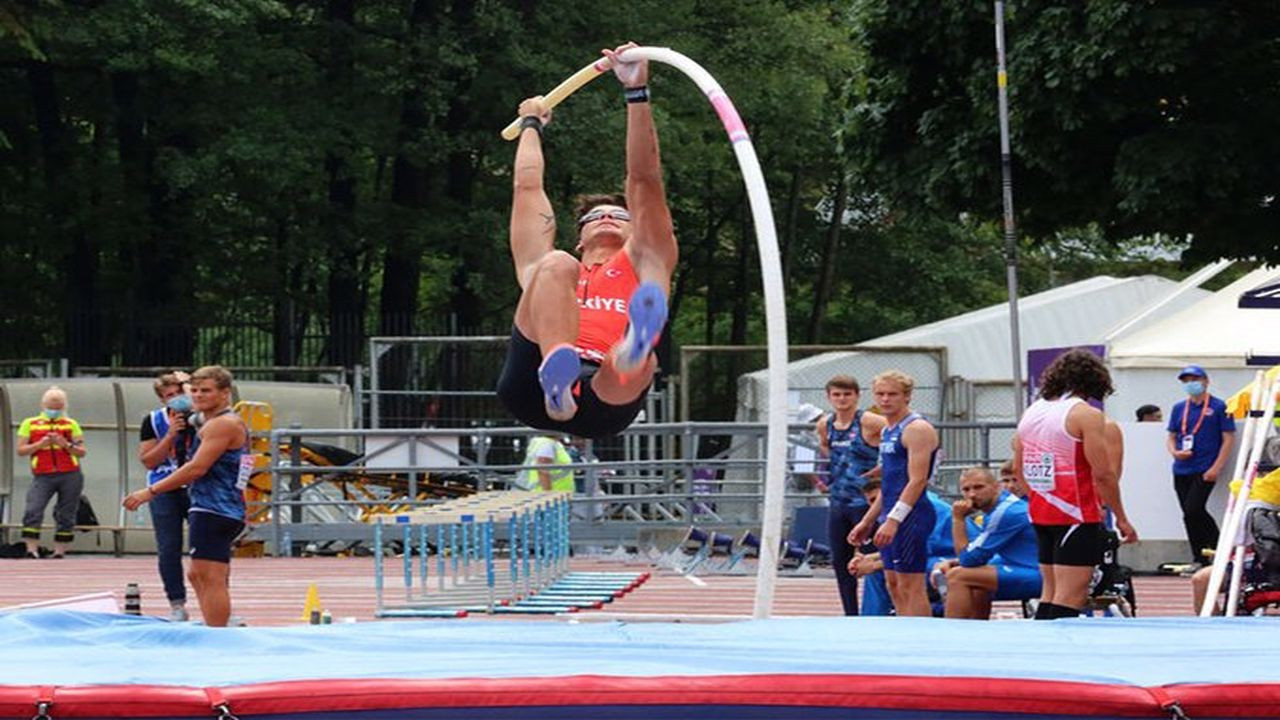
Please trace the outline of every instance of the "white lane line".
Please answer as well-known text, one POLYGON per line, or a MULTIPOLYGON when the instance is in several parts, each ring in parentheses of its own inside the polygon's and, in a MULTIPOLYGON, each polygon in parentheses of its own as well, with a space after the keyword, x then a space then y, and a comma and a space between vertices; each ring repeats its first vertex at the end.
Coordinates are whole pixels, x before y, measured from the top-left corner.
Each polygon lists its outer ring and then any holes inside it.
POLYGON ((695 585, 699 587, 704 587, 708 584, 701 579, 695 576, 691 575, 684 575, 683 577, 690 582, 695 585))

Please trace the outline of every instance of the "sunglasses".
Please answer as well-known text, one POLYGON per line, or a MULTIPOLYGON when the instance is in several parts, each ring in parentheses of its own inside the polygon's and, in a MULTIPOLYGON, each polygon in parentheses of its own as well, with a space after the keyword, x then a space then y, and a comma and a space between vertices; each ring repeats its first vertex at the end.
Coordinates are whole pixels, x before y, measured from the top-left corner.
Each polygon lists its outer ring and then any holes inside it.
POLYGON ((615 209, 595 209, 584 214, 578 220, 578 226, 581 227, 589 223, 597 221, 606 218, 626 222, 631 221, 631 216, 627 210, 619 208, 615 209))

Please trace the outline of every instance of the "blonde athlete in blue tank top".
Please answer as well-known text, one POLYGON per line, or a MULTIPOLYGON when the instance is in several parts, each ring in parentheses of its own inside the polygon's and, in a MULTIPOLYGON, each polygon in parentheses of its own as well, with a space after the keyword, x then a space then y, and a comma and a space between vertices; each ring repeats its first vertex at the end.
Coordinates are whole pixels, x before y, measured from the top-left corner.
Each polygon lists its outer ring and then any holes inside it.
POLYGON ((191 394, 194 407, 207 419, 198 432, 198 440, 191 459, 161 481, 127 495, 122 504, 129 510, 136 510, 158 494, 191 484, 192 510, 190 517, 191 552, 192 558, 188 576, 196 592, 205 624, 212 627, 225 627, 231 614, 228 584, 231 543, 243 528, 244 506, 242 491, 252 469, 251 456, 246 452, 249 434, 242 420, 230 410, 233 375, 219 365, 199 369, 191 377, 191 394))
POLYGON ((892 370, 877 375, 873 382, 875 402, 887 424, 881 437, 882 493, 850 535, 850 541, 860 542, 867 537, 877 516, 884 519, 874 535, 874 543, 880 548, 888 586, 899 616, 930 617, 932 613, 925 586, 927 539, 934 526, 934 507, 924 496, 932 470, 939 443, 937 433, 929 422, 911 411, 910 402, 915 381, 902 371, 892 370))

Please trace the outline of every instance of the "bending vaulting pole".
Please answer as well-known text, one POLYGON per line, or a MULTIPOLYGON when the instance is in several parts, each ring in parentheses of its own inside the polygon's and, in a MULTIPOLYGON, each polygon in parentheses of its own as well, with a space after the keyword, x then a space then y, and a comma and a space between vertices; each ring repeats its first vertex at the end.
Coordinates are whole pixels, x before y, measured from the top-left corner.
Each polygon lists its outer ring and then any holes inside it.
POLYGON ((1018 304, 1018 257, 1012 187, 1011 154, 1009 132, 1006 65, 1005 61, 1004 4, 1002 0, 996 0, 994 4, 995 10, 995 31, 998 71, 998 102, 1001 160, 1007 290, 1009 299, 1010 331, 1015 418, 1020 419, 1026 402, 1022 379, 1022 364, 1018 304))
MULTIPOLYGON (((753 616, 762 619, 770 616, 774 594, 781 533, 785 476, 787 413, 787 334, 784 296, 775 225, 762 171, 747 131, 732 102, 709 73, 688 57, 667 48, 637 47, 621 53, 622 61, 647 60, 671 65, 686 74, 706 96, 722 122, 731 142, 743 176, 755 226, 764 290, 768 359, 767 431, 761 542, 753 616)), ((598 62, 577 72, 545 97, 552 106, 609 68, 598 62)), ((518 127, 518 119, 509 128, 518 127)))

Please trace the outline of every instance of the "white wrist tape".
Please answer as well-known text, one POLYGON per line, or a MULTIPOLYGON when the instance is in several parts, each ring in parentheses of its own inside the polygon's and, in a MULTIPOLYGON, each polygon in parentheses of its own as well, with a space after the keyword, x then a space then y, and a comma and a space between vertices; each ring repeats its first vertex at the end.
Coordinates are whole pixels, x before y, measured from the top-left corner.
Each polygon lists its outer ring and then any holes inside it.
POLYGON ((897 521, 900 523, 904 521, 914 506, 899 500, 888 514, 887 518, 897 521))

